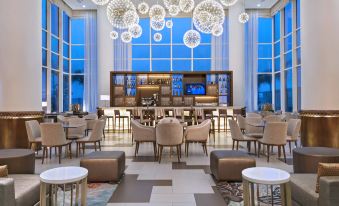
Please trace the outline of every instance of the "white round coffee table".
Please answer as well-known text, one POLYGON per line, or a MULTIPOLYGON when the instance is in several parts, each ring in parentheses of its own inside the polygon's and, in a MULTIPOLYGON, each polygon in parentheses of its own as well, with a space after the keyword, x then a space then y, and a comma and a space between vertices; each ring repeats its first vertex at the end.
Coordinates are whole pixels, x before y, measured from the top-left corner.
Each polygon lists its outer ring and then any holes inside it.
MULTIPOLYGON (((291 202, 290 179, 290 174, 286 171, 274 168, 264 167, 254 167, 252 168, 244 169, 242 172, 243 183, 243 187, 244 205, 255 205, 254 188, 254 184, 273 185, 280 185, 280 193, 282 202, 282 206, 291 206, 291 202)), ((273 206, 273 200, 272 203, 273 206)))
MULTIPOLYGON (((46 191, 47 185, 50 185, 50 203, 52 203, 52 198, 53 188, 57 188, 59 184, 60 185, 72 184, 71 195, 71 206, 73 203, 73 184, 77 185, 76 186, 76 195, 75 202, 77 206, 79 195, 79 184, 81 184, 81 205, 86 205, 87 189, 87 180, 88 170, 84 168, 80 167, 71 166, 69 167, 60 167, 48 170, 40 174, 40 206, 46 206, 46 191)), ((53 197, 54 201, 54 205, 56 205, 57 198, 56 191, 53 197)))

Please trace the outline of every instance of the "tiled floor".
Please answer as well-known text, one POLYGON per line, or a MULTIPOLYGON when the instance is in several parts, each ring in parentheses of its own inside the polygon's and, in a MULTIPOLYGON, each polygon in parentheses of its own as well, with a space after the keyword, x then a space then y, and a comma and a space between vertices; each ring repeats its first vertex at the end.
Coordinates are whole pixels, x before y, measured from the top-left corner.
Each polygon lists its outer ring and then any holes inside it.
MULTIPOLYGON (((106 134, 106 138, 103 142, 102 150, 118 150, 125 151, 127 158, 126 162, 127 166, 125 173, 126 175, 117 188, 116 193, 109 201, 108 205, 113 206, 152 206, 165 206, 169 205, 174 206, 186 206, 205 205, 207 201, 211 202, 215 201, 215 205, 223 205, 219 198, 215 193, 213 186, 215 186, 212 176, 208 173, 209 157, 204 155, 200 144, 195 144, 191 145, 188 157, 182 156, 182 164, 172 163, 177 161, 176 155, 169 155, 169 149, 164 150, 162 164, 153 161, 153 151, 152 144, 147 143, 140 145, 139 154, 140 158, 134 159, 134 145, 132 146, 130 133, 110 133, 106 134), (135 193, 140 193, 140 197, 128 198, 132 196, 139 196, 135 193)), ((208 151, 224 149, 229 149, 232 142, 230 136, 224 132, 216 133, 216 144, 214 147, 213 136, 209 141, 208 151)), ((279 161, 275 155, 270 158, 270 163, 266 163, 266 159, 263 155, 261 158, 256 158, 257 162, 257 166, 266 166, 284 169, 289 172, 293 171, 291 166, 279 161)), ((47 169, 61 166, 58 163, 57 158, 53 156, 52 160, 48 160, 43 166, 40 159, 36 159, 36 171, 39 173, 47 169)), ((62 166, 68 165, 79 165, 80 158, 75 158, 71 159, 62 159, 62 166)), ((86 154, 90 153, 93 149, 87 149, 86 154)))

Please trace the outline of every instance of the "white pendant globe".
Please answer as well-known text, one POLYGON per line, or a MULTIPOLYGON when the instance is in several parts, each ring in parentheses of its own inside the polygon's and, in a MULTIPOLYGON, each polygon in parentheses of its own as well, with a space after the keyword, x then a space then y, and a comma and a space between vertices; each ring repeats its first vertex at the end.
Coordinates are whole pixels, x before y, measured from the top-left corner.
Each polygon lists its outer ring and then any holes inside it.
POLYGON ((231 6, 232 6, 237 3, 238 0, 220 0, 220 1, 223 5, 228 7, 231 6))
POLYGON ((181 0, 165 0, 163 1, 166 8, 169 9, 170 7, 170 6, 174 5, 175 6, 179 6, 179 1, 181 0))
POLYGON ((111 31, 110 34, 110 38, 114 40, 116 40, 119 36, 118 32, 114 31, 111 31))
POLYGON ((130 32, 126 31, 122 33, 121 36, 121 40, 125 43, 130 43, 132 39, 132 34, 130 32))
POLYGON ((153 37, 155 42, 160 42, 162 39, 162 34, 160 33, 155 33, 153 37))
POLYGON ((201 41, 201 37, 200 33, 195 30, 188 30, 184 35, 183 40, 184 44, 188 47, 190 48, 194 48, 198 46, 198 44, 199 46, 201 41))
POLYGON ((136 24, 132 26, 128 29, 128 32, 130 32, 132 36, 132 38, 139 38, 142 34, 142 27, 140 25, 136 24))
POLYGON ((154 5, 150 8, 149 13, 150 18, 153 19, 157 21, 161 20, 165 18, 166 12, 164 8, 160 5, 156 4, 157 5, 154 5))
POLYGON ((195 8, 193 14, 193 22, 196 29, 203 33, 205 33, 210 34, 214 25, 218 24, 220 25, 224 23, 225 19, 225 15, 224 10, 221 4, 213 0, 205 0, 198 4, 195 8))
POLYGON ((223 28, 222 25, 214 25, 212 29, 212 35, 215 36, 221 36, 223 32, 223 28))
POLYGON ((143 2, 139 4, 138 7, 138 11, 142 14, 147 14, 149 10, 149 5, 145 2, 143 2))
POLYGON ((173 16, 177 16, 179 14, 180 10, 179 6, 173 5, 171 5, 168 9, 170 15, 173 16))
POLYGON ((179 6, 180 10, 186 13, 187 13, 191 12, 194 8, 195 4, 194 0, 180 0, 179 2, 179 6))
POLYGON ((165 25, 165 21, 164 19, 157 21, 153 19, 151 19, 151 28, 156 31, 160 31, 164 29, 165 25))
POLYGON ((167 22, 166 20, 166 27, 168 28, 172 28, 173 26, 173 21, 172 20, 168 20, 167 22))
POLYGON ((113 0, 108 4, 107 9, 107 16, 109 21, 113 26, 114 27, 121 29, 126 29, 130 26, 126 20, 127 19, 129 19, 129 17, 134 17, 134 13, 136 13, 136 9, 134 5, 131 1, 127 0, 113 0), (126 16, 124 15, 128 13, 126 16))
POLYGON ((123 19, 126 25, 129 27, 135 24, 138 24, 139 22, 139 16, 136 11, 129 11, 125 13, 123 19))
POLYGON ((239 22, 244 24, 249 21, 249 17, 250 18, 248 14, 246 12, 242 12, 239 16, 239 22))
POLYGON ((98 5, 102 6, 107 4, 110 0, 92 0, 92 2, 96 4, 97 5, 98 5))

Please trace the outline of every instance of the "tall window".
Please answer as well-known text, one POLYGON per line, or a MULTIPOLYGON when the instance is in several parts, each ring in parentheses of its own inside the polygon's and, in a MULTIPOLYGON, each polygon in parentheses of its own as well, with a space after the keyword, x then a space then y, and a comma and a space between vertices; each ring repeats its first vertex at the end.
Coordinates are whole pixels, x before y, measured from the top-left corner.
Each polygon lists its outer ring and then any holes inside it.
POLYGON ((70 66, 69 68, 70 60, 70 48, 69 43, 70 43, 69 39, 69 35, 70 21, 69 17, 64 11, 63 14, 63 111, 69 111, 70 99, 70 95, 69 97, 70 92, 70 88, 69 84, 70 80, 70 66))
POLYGON ((203 71, 210 70, 211 66, 211 35, 201 34, 201 43, 198 47, 191 49, 185 46, 183 42, 183 37, 185 32, 193 28, 192 19, 190 18, 172 18, 173 24, 172 28, 165 27, 160 33, 162 34, 162 40, 159 42, 154 41, 153 36, 157 31, 154 31, 150 26, 150 18, 142 18, 139 23, 143 29, 143 33, 141 37, 133 40, 132 43, 132 70, 135 71, 203 71))
POLYGON ((281 27, 280 20, 280 11, 279 11, 274 15, 273 20, 274 18, 274 78, 275 92, 274 96, 275 102, 275 110, 281 110, 281 86, 280 73, 281 69, 280 60, 280 25, 281 27))
POLYGON ((85 18, 72 18, 71 21, 71 70, 72 76, 71 80, 72 94, 71 96, 72 100, 72 104, 80 104, 83 108, 84 90, 84 78, 85 56, 85 18))
POLYGON ((59 110, 59 9, 55 4, 51 4, 51 11, 50 9, 51 15, 51 112, 58 112, 59 110))
POLYGON ((272 103, 272 18, 266 18, 260 17, 258 20, 258 72, 257 70, 258 76, 258 108, 260 109, 263 104, 268 103, 272 103))
POLYGON ((47 19, 47 0, 42 0, 42 102, 47 102, 47 72, 48 68, 47 61, 47 35, 48 37, 47 24, 48 20, 47 19))
POLYGON ((293 110, 293 99, 292 84, 293 86, 292 78, 293 74, 292 69, 292 20, 292 3, 290 2, 285 6, 284 11, 284 52, 285 60, 284 64, 285 70, 284 69, 285 75, 285 111, 290 112, 294 111, 293 110))
POLYGON ((296 52, 297 60, 296 58, 297 72, 297 106, 298 112, 301 108, 301 40, 300 35, 301 31, 300 20, 300 0, 296 0, 296 52))

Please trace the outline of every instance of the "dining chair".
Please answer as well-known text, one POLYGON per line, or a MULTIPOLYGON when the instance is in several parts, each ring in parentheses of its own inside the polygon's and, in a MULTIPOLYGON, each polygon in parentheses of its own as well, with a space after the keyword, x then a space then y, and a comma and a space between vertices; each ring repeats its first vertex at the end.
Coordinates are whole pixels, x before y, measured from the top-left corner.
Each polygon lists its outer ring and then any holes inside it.
POLYGON ((287 123, 283 122, 269 122, 271 123, 267 123, 264 130, 264 134, 262 139, 258 139, 258 157, 260 157, 260 150, 261 144, 262 144, 267 147, 267 162, 269 162, 270 152, 272 147, 277 146, 278 148, 278 152, 279 158, 281 155, 281 149, 283 150, 283 154, 285 163, 286 163, 286 156, 285 149, 287 133, 287 123))
POLYGON ((98 116, 95 114, 89 114, 87 115, 86 115, 82 118, 86 120, 86 126, 87 124, 86 131, 86 135, 88 135, 88 132, 92 130, 93 130, 94 126, 94 124, 95 122, 93 121, 98 119, 98 116))
POLYGON ((135 151, 135 158, 138 153, 140 143, 144 143, 148 142, 153 143, 154 155, 155 159, 156 157, 156 131, 155 127, 150 126, 146 126, 141 124, 137 121, 132 119, 131 121, 132 137, 135 142, 136 142, 135 151))
POLYGON ((179 123, 175 121, 171 121, 166 118, 162 120, 161 120, 156 127, 156 142, 158 146, 158 153, 159 163, 161 162, 163 147, 176 147, 177 151, 178 162, 180 162, 181 152, 181 146, 183 142, 183 126, 179 123))
POLYGON ((268 115, 269 116, 266 116, 262 119, 266 122, 282 122, 282 119, 280 115, 268 115))
POLYGON ((246 129, 246 118, 241 115, 237 115, 236 119, 238 123, 238 125, 240 129, 242 132, 243 133, 245 133, 246 129))
POLYGON ((204 152, 208 157, 207 146, 207 140, 209 136, 209 132, 211 125, 211 120, 209 119, 205 120, 201 123, 201 124, 189 126, 187 128, 185 131, 184 138, 185 136, 185 150, 186 156, 188 156, 189 146, 190 143, 201 143, 204 152))
POLYGON ((262 118, 262 116, 260 114, 256 113, 246 113, 246 117, 250 118, 254 117, 252 118, 262 118))
POLYGON ((86 134, 87 127, 87 123, 85 119, 83 118, 71 118, 67 120, 67 121, 70 126, 75 126, 75 128, 68 128, 67 139, 74 140, 81 138, 83 138, 86 134))
POLYGON ((297 142, 299 138, 300 131, 301 125, 301 120, 299 119, 289 119, 288 123, 287 136, 287 142, 289 143, 289 147, 290 155, 292 151, 291 148, 291 143, 293 142, 295 143, 295 147, 297 147, 297 142))
POLYGON ((155 112, 154 116, 155 124, 156 124, 162 119, 165 117, 165 113, 164 109, 160 108, 155 108, 155 109, 154 113, 155 112))
POLYGON ((71 142, 72 141, 67 140, 65 134, 64 130, 61 123, 41 123, 40 126, 41 130, 42 146, 43 153, 42 158, 42 165, 44 162, 45 157, 47 157, 47 148, 51 149, 50 150, 50 160, 51 158, 51 150, 53 147, 58 149, 59 161, 59 165, 61 162, 62 148, 65 147, 71 159, 72 159, 71 142))
POLYGON ((103 135, 103 136, 105 140, 105 129, 107 122, 108 117, 105 115, 103 115, 98 119, 104 121, 103 135))
POLYGON ((255 152, 256 155, 257 151, 257 138, 247 136, 242 133, 240 128, 236 121, 231 119, 228 119, 231 132, 232 142, 232 150, 234 150, 236 143, 236 150, 240 149, 239 148, 239 142, 245 142, 247 143, 248 151, 249 153, 251 150, 251 144, 253 141, 255 152))
POLYGON ((39 122, 36 120, 28 120, 30 121, 26 121, 25 124, 27 134, 29 143, 29 147, 31 150, 33 145, 34 145, 36 150, 37 150, 39 144, 40 146, 42 142, 41 136, 41 132, 39 122))
POLYGON ((99 149, 101 152, 101 142, 103 135, 103 133, 102 132, 105 126, 105 122, 102 120, 95 120, 95 122, 93 130, 90 134, 90 135, 83 138, 79 139, 76 140, 76 154, 77 158, 82 148, 83 155, 85 154, 85 150, 86 144, 91 143, 95 144, 94 145, 95 151, 97 151, 97 142, 98 144, 99 149))
POLYGON ((264 127, 262 126, 263 122, 262 118, 260 117, 246 117, 245 120, 246 120, 245 133, 248 136, 258 138, 262 138, 263 136, 264 131, 264 127))

